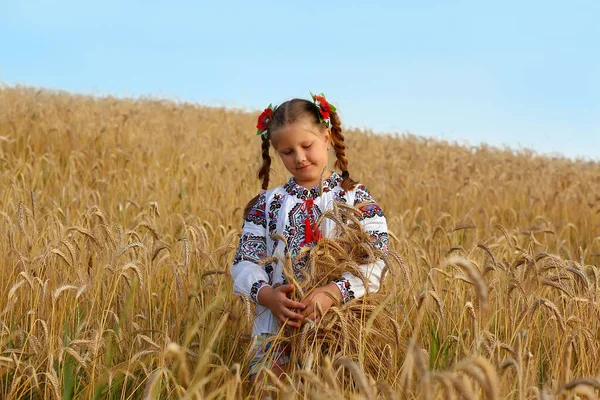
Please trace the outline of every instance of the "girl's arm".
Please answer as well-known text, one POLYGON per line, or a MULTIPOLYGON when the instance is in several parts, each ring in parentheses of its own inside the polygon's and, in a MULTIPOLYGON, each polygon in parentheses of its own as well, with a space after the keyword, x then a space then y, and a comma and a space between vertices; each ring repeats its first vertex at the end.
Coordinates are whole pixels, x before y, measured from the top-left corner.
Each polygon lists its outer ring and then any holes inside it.
MULTIPOLYGON (((361 221, 364 229, 371 237, 372 245, 387 254, 389 240, 386 220, 382 210, 364 185, 357 185, 355 192, 354 206, 358 206, 362 214, 361 221)), ((380 282, 385 264, 384 260, 379 260, 373 263, 361 265, 360 269, 367 282, 367 288, 362 279, 350 273, 345 273, 340 277, 333 281, 337 286, 341 293, 344 303, 352 299, 362 297, 367 291, 372 293, 378 291, 380 286, 380 282)))
POLYGON ((289 326, 298 328, 303 317, 292 309, 304 309, 305 307, 302 303, 296 302, 287 297, 287 293, 294 290, 293 285, 283 285, 275 289, 270 286, 270 278, 264 267, 257 264, 268 256, 266 236, 267 232, 267 224, 265 211, 266 207, 266 197, 263 193, 258 199, 256 203, 249 213, 245 220, 238 248, 230 271, 234 282, 234 294, 247 294, 255 303, 260 304, 270 309, 276 319, 281 323, 289 326))
POLYGON ((258 303, 258 292, 265 286, 270 286, 269 281, 269 277, 263 266, 258 265, 259 262, 267 257, 267 244, 266 240, 267 224, 265 212, 266 197, 263 193, 258 199, 256 203, 246 218, 244 223, 240 240, 233 263, 230 270, 231 275, 234 281, 234 294, 244 294, 250 297, 254 302, 258 303))

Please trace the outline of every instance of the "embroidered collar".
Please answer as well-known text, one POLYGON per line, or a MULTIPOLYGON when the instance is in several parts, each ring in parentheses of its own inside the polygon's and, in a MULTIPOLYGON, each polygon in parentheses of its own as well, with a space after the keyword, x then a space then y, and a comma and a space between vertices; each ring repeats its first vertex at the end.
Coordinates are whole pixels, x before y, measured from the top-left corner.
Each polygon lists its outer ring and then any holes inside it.
MULTIPOLYGON (((284 185, 284 187, 287 193, 296 197, 302 200, 313 198, 317 198, 319 195, 319 187, 315 186, 310 190, 296 183, 294 177, 291 177, 289 181, 284 185)), ((342 178, 337 172, 333 171, 331 176, 323 181, 322 190, 324 194, 330 191, 342 182, 342 178)))

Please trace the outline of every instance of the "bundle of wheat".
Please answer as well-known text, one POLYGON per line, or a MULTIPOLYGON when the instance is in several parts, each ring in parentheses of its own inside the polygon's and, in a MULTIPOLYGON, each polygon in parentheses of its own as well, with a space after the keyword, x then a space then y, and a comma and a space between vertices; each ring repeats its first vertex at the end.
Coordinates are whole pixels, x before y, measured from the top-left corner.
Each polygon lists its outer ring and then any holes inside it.
MULTIPOLYGON (((395 363, 394 356, 397 352, 392 347, 404 346, 403 342, 397 333, 399 328, 386 306, 391 298, 386 291, 386 286, 382 284, 380 290, 342 304, 333 296, 335 303, 324 314, 318 304, 317 308, 321 315, 318 323, 308 320, 299 330, 283 329, 273 340, 278 342, 291 344, 292 352, 292 360, 296 360, 304 369, 322 365, 326 356, 334 361, 344 358, 356 361, 364 371, 372 376, 377 376, 383 367, 395 363)), ((292 260, 288 257, 284 262, 284 273, 286 280, 294 285, 296 289, 292 295, 294 300, 301 301, 311 294, 313 289, 324 285, 348 271, 365 282, 365 287, 369 286, 361 266, 381 261, 385 264, 381 279, 384 283, 386 274, 393 273, 400 261, 398 256, 388 254, 372 245, 372 239, 361 224, 359 206, 354 207, 341 203, 335 203, 331 209, 324 212, 318 221, 320 225, 327 219, 335 222, 335 234, 330 238, 321 238, 314 247, 305 247, 293 261, 304 258, 307 268, 301 271, 301 275, 295 275, 292 266, 292 260)), ((272 257, 262 262, 272 262, 272 257)), ((281 241, 286 238, 278 237, 281 241)))

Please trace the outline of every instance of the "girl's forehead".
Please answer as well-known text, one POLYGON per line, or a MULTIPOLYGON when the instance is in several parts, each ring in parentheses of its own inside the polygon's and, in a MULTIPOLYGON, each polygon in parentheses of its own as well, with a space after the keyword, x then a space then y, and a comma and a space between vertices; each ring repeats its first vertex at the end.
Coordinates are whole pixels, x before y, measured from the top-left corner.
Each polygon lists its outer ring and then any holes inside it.
POLYGON ((272 140, 274 145, 299 141, 310 139, 316 136, 320 136, 321 133, 317 126, 305 121, 296 121, 296 122, 287 124, 273 133, 272 140))

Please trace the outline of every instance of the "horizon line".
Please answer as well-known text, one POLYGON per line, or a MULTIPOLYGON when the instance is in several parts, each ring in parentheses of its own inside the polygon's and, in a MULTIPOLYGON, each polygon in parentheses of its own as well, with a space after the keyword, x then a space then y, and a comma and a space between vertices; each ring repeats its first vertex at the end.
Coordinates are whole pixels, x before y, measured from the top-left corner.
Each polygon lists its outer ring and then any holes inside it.
MULTIPOLYGON (((480 149, 487 147, 504 152, 508 152, 514 155, 529 155, 533 157, 568 160, 574 162, 579 162, 600 164, 600 156, 570 156, 558 151, 548 152, 541 152, 533 148, 525 146, 515 146, 507 144, 497 145, 486 142, 473 143, 467 139, 451 139, 443 138, 441 134, 421 134, 408 130, 379 130, 366 126, 360 127, 345 122, 346 130, 385 136, 411 136, 428 140, 432 140, 444 144, 452 145, 468 149, 480 149)), ((40 91, 55 94, 65 94, 71 96, 86 97, 99 100, 113 98, 124 101, 148 101, 169 102, 179 105, 189 105, 194 107, 213 108, 218 108, 241 112, 248 114, 260 113, 260 109, 247 106, 218 103, 213 104, 182 98, 175 95, 146 93, 142 94, 120 94, 108 92, 74 91, 67 89, 44 86, 38 86, 26 83, 12 83, 0 80, 0 89, 20 89, 40 91)))

